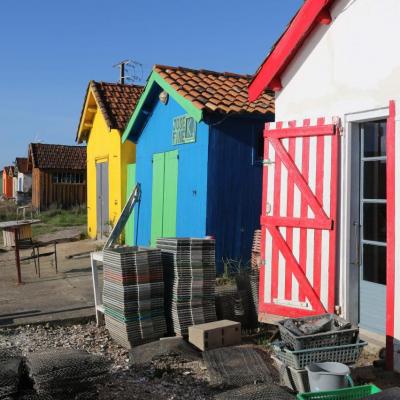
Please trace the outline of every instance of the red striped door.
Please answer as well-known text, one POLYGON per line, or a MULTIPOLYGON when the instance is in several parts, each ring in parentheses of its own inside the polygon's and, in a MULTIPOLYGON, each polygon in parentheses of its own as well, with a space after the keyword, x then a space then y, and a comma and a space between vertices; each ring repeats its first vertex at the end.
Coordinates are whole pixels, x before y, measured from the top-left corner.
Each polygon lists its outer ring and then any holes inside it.
POLYGON ((308 119, 299 124, 292 122, 267 124, 264 133, 265 142, 264 155, 262 232, 262 257, 264 264, 260 272, 260 296, 259 303, 261 313, 285 316, 302 316, 334 311, 335 303, 336 235, 336 214, 338 181, 337 177, 339 124, 337 119, 327 124, 324 119, 320 119, 313 125, 308 119))

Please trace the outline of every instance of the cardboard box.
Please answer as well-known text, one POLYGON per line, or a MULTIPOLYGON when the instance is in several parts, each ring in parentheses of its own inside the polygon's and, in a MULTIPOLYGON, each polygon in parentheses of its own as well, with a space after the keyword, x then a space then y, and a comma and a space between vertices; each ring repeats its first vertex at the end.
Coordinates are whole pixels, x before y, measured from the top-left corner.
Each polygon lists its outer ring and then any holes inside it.
POLYGON ((227 320, 222 320, 209 323, 194 325, 189 327, 189 342, 198 348, 203 351, 225 346, 231 346, 241 344, 241 326, 239 322, 227 320))

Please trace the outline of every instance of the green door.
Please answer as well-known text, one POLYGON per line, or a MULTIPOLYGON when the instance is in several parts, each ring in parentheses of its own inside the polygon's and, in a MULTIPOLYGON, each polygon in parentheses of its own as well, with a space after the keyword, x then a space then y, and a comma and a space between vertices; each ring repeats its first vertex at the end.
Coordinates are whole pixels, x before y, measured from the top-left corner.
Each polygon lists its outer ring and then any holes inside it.
MULTIPOLYGON (((127 188, 126 197, 126 201, 128 201, 131 194, 136 184, 136 164, 127 164, 127 182, 126 186, 127 188)), ((125 232, 125 243, 129 245, 134 245, 134 210, 126 223, 125 232)))
POLYGON ((157 238, 162 237, 163 223, 163 214, 164 192, 164 180, 165 158, 165 153, 159 153, 153 155, 153 166, 152 189, 152 205, 151 228, 151 245, 154 246, 156 242, 157 238))
POLYGON ((154 154, 153 159, 152 201, 151 245, 155 246, 157 239, 161 237, 172 237, 176 236, 176 222, 177 200, 178 172, 178 151, 172 151, 170 152, 154 154))

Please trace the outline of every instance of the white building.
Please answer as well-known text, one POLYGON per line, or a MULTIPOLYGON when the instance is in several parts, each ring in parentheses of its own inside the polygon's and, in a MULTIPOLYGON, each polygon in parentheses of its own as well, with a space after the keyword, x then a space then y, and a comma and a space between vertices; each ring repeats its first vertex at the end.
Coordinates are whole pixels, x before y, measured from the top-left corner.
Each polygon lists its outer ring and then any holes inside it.
POLYGON ((400 156, 400 118, 400 54, 395 43, 400 36, 400 0, 306 0, 304 4, 259 69, 249 89, 249 98, 254 101, 266 87, 276 92, 276 122, 266 127, 263 212, 263 257, 265 261, 260 280, 260 309, 263 315, 296 316, 335 311, 355 322, 367 333, 386 337, 388 365, 400 371, 400 156))
MULTIPOLYGON (((18 192, 28 193, 31 189, 32 185, 32 175, 28 168, 28 162, 27 158, 17 157, 15 161, 15 191, 18 192)), ((14 196, 16 198, 16 192, 14 196)))

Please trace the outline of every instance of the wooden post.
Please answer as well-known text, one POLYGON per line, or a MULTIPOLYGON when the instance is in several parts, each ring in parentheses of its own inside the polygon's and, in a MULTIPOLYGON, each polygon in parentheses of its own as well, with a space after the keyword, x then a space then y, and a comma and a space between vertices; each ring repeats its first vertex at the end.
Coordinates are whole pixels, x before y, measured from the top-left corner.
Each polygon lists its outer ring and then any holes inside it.
POLYGON ((22 284, 21 273, 20 257, 19 253, 18 240, 18 229, 16 226, 14 229, 15 250, 15 256, 17 272, 17 283, 18 285, 22 284))

